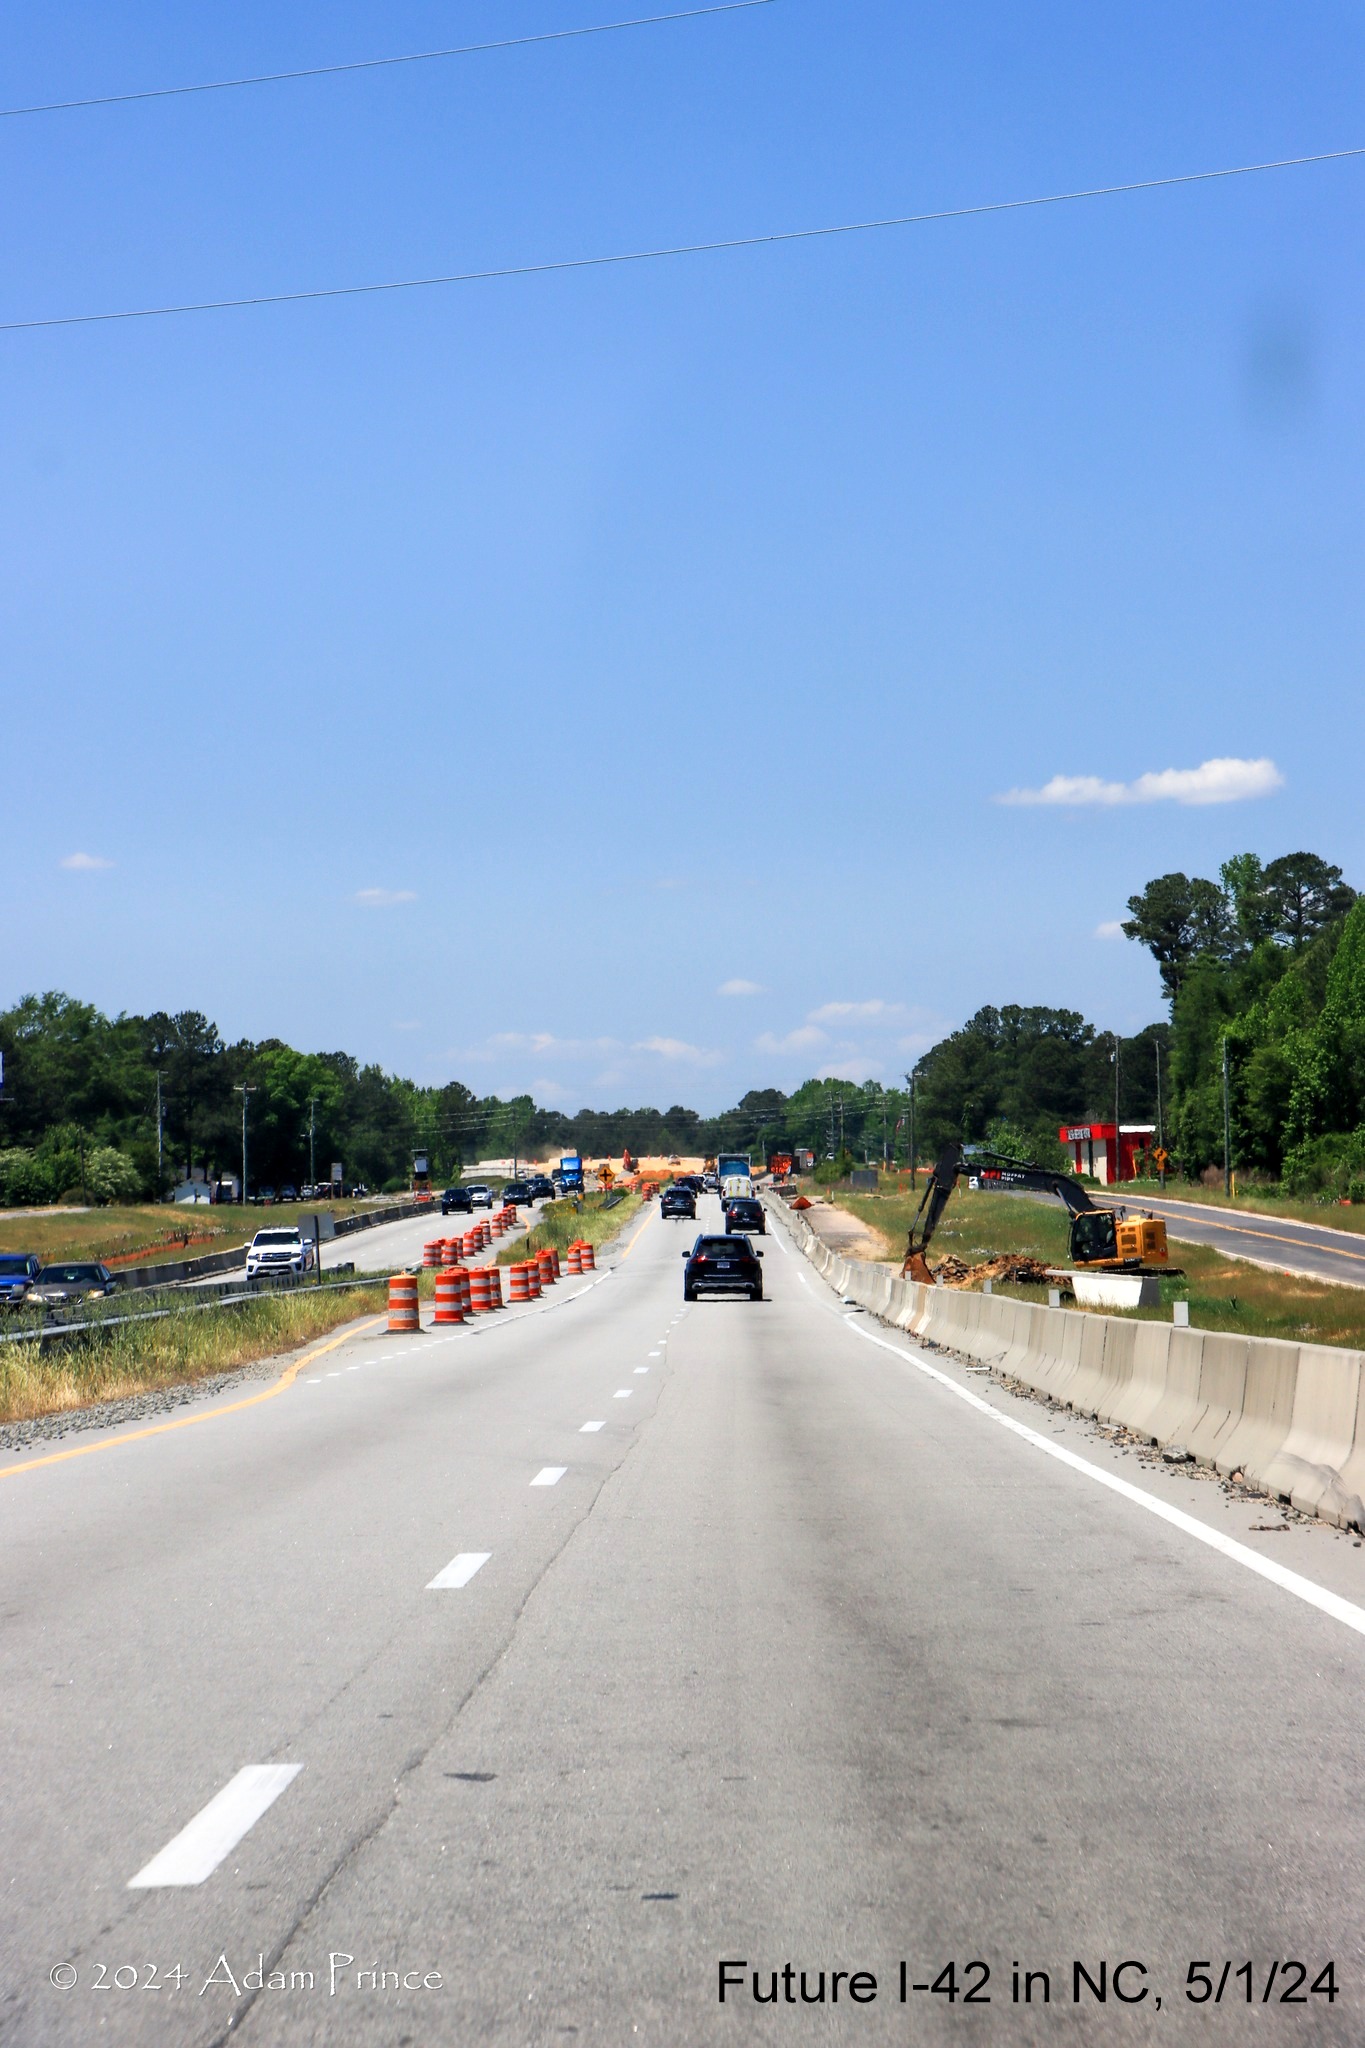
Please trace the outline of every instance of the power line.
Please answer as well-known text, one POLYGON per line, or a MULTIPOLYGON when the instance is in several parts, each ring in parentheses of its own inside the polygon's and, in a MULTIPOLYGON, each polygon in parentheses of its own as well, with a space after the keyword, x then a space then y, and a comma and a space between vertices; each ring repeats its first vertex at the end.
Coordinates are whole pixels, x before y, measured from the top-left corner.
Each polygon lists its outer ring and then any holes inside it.
POLYGON ((1365 145, 1289 158, 877 219, 583 257, 504 266, 415 278, 100 312, 0 322, 0 333, 27 331, 162 318, 219 311, 269 307, 585 271, 705 254, 731 252, 1049 207, 1079 201, 1167 189, 1362 157, 1365 145))
POLYGON ((197 95, 423 63, 589 37, 623 30, 701 18, 773 4, 773 0, 718 0, 716 4, 681 11, 558 30, 481 43, 264 74, 56 102, 0 108, 0 119, 15 119, 58 112, 83 110, 197 95))

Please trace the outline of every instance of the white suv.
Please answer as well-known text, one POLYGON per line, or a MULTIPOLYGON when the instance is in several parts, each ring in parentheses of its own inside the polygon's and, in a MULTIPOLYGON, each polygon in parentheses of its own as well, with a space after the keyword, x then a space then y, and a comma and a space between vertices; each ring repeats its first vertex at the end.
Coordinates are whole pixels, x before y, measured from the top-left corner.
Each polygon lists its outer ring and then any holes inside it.
POLYGON ((274 1273, 302 1274, 312 1269, 314 1261, 314 1247, 311 1239, 305 1239, 295 1227, 264 1228, 256 1233, 247 1254, 246 1273, 248 1279, 274 1273))
POLYGON ((486 1184, 476 1183, 469 1186, 472 1207, 483 1207, 491 1209, 493 1205, 493 1196, 491 1188, 486 1184))

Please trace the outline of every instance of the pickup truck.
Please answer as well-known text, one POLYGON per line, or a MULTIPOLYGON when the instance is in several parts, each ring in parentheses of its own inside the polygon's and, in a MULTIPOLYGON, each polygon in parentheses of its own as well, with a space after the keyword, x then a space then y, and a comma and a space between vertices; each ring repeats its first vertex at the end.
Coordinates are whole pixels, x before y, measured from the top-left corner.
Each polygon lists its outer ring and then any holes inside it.
POLYGON ((41 1263, 35 1254, 27 1253, 0 1253, 0 1308, 21 1305, 40 1272, 41 1263))
POLYGON ((260 1276, 285 1273, 298 1275, 312 1270, 314 1262, 314 1246, 311 1238, 304 1238, 297 1227, 266 1228, 257 1232, 247 1253, 246 1276, 250 1279, 260 1276))

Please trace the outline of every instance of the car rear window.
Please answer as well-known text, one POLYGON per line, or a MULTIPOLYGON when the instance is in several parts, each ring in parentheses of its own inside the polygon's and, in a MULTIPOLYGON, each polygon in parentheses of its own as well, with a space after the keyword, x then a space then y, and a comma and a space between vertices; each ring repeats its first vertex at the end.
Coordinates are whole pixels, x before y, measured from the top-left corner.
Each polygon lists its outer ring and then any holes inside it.
POLYGON ((700 1238, 694 1250, 704 1253, 726 1256, 732 1255, 737 1249, 744 1248, 744 1240, 740 1239, 738 1247, 734 1236, 717 1236, 700 1238))

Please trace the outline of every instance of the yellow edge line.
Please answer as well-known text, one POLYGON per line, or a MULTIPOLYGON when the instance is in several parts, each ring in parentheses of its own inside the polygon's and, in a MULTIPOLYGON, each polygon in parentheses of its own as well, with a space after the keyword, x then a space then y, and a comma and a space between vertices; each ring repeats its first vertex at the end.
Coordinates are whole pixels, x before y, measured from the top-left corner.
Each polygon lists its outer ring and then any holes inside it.
POLYGON ((75 1447, 21 1463, 0 1468, 0 1479, 103 1451, 241 1411, 270 1400, 287 1390, 301 1370, 385 1318, 380 1316, 369 1319, 358 1328, 349 1329, 296 1360, 271 1387, 253 1396, 174 1421, 150 1426, 86 1446, 75 1447))

